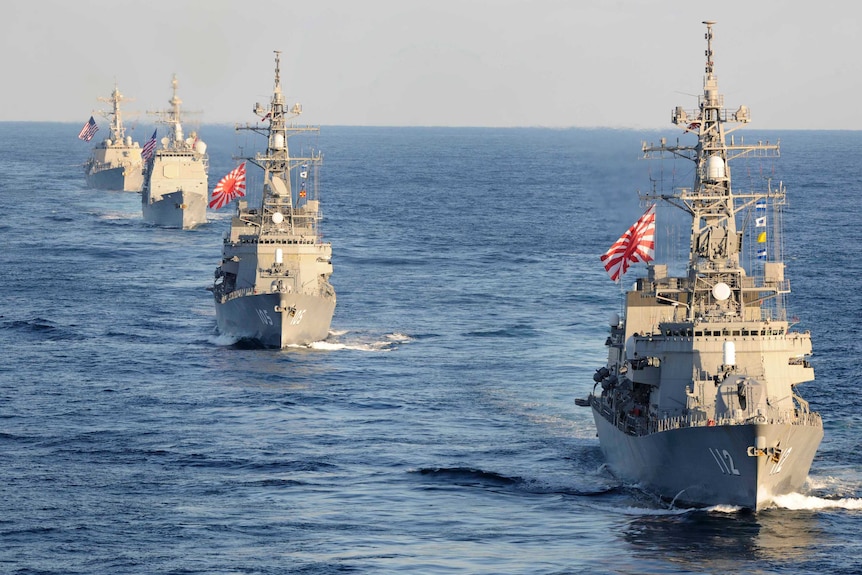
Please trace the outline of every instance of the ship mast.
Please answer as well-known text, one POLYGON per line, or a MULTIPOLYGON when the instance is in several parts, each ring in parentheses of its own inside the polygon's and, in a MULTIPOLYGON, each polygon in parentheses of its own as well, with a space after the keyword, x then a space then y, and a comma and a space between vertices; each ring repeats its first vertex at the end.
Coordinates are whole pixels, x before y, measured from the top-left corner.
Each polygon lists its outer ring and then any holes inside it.
POLYGON ((172 141, 175 146, 184 141, 181 120, 181 107, 182 101, 177 95, 178 81, 175 73, 173 74, 172 81, 172 97, 169 101, 171 107, 168 113, 167 122, 173 127, 172 136, 172 141))
POLYGON ((288 125, 288 120, 298 116, 303 112, 299 103, 288 110, 282 90, 280 75, 280 51, 275 50, 275 76, 273 92, 268 109, 263 108, 260 103, 255 104, 254 113, 269 124, 265 127, 254 125, 236 126, 236 130, 251 130, 267 137, 267 147, 265 153, 258 153, 253 157, 242 158, 260 167, 264 172, 264 187, 262 201, 261 233, 281 233, 286 229, 289 234, 295 233, 298 225, 311 224, 311 229, 316 229, 318 214, 311 217, 305 214, 299 222, 297 218, 297 206, 294 200, 290 171, 305 163, 319 165, 321 158, 319 154, 308 157, 291 157, 288 145, 288 137, 303 132, 320 132, 318 127, 288 125))
POLYGON ((163 149, 176 150, 184 149, 189 147, 185 140, 182 126, 181 111, 182 100, 177 96, 178 82, 176 74, 173 74, 171 83, 172 89, 172 97, 168 101, 170 108, 166 110, 149 111, 148 114, 154 114, 157 118, 156 123, 169 126, 169 136, 162 139, 163 149))
POLYGON ((745 105, 730 113, 724 107, 724 97, 719 92, 713 57, 713 21, 703 21, 707 28, 705 36, 707 43, 703 93, 698 99, 698 110, 688 112, 678 106, 672 111, 672 122, 688 133, 696 134, 698 139, 695 146, 669 145, 664 137, 658 146, 644 143, 643 151, 646 158, 661 157, 664 152, 693 161, 696 165, 693 187, 674 190, 671 194, 650 193, 641 195, 644 199, 663 200, 688 212, 692 216, 687 279, 691 297, 687 305, 689 321, 719 318, 723 321, 744 320, 746 316, 744 309, 748 303, 759 306, 764 297, 743 294, 750 286, 739 256, 743 245, 743 234, 737 221, 737 214, 744 210, 750 211, 757 201, 769 197, 783 197, 783 187, 765 193, 749 192, 736 194, 731 183, 730 160, 743 156, 772 157, 779 155, 779 145, 759 142, 753 145, 735 144, 732 138, 728 145, 727 136, 750 121, 750 111, 745 105))
MULTIPOLYGON (((288 146, 285 111, 285 98, 282 90, 280 76, 280 59, 281 51, 275 51, 275 67, 274 86, 269 113, 269 130, 266 157, 257 156, 264 171, 264 179, 267 184, 263 200, 264 204, 264 210, 273 213, 278 212, 284 215, 292 215, 293 207, 291 181, 289 172, 290 164, 290 155, 288 146)), ((301 109, 297 105, 292 117, 299 116, 301 109)))
POLYGON ((122 143, 125 137, 125 133, 120 106, 121 102, 129 99, 122 95, 116 84, 109 98, 99 97, 98 100, 104 102, 112 104, 112 111, 99 111, 102 116, 109 120, 110 124, 111 140, 115 143, 122 143))

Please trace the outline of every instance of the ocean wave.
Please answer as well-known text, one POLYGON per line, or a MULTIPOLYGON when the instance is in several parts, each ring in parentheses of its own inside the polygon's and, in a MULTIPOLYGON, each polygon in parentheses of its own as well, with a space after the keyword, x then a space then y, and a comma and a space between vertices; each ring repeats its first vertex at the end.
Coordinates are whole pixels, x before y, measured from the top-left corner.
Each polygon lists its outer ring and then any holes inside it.
POLYGON ((41 339, 50 341, 76 339, 81 337, 71 330, 59 326, 53 321, 39 317, 37 317, 27 320, 11 320, 5 321, 0 324, 0 329, 6 329, 11 331, 15 331, 41 339))
POLYGON ((421 476, 451 484, 457 485, 482 486, 496 486, 517 484, 522 482, 521 478, 511 477, 497 473, 469 467, 439 467, 435 468, 421 468, 412 472, 421 476))
POLYGON ((700 508, 678 508, 674 507, 662 508, 653 508, 643 507, 627 506, 619 509, 619 512, 626 515, 637 516, 669 516, 682 515, 703 510, 700 508))
POLYGON ((497 329, 477 330, 467 332, 463 335, 470 337, 486 337, 517 338, 534 337, 536 333, 535 327, 521 323, 509 327, 497 329))
MULTIPOLYGON (((546 478, 527 478, 516 475, 512 476, 492 471, 470 467, 436 467, 432 468, 421 468, 410 472, 438 482, 457 486, 495 488, 510 486, 520 492, 540 495, 549 494, 582 497, 594 497, 617 493, 623 488, 618 485, 610 485, 604 482, 597 485, 581 486, 573 485, 569 482, 562 484, 546 478)), ((600 479, 596 477, 587 479, 600 479)))

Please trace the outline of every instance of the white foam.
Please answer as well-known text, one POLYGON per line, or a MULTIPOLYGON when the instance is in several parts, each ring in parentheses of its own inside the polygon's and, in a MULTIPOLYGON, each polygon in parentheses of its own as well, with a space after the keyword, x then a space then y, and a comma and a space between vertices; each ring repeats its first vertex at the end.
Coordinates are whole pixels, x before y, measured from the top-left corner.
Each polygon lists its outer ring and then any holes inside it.
POLYGON ((325 341, 312 342, 308 347, 315 350, 330 351, 346 350, 372 352, 389 351, 392 349, 392 344, 388 342, 352 343, 344 343, 325 341))
POLYGON ((207 338, 208 341, 213 344, 219 346, 231 346, 235 344, 239 341, 239 338, 229 335, 219 334, 217 335, 212 335, 207 338))
POLYGON ((307 346, 300 346, 316 350, 329 351, 351 350, 352 351, 381 352, 391 351, 397 347, 397 344, 408 343, 413 340, 408 335, 399 333, 386 334, 380 339, 375 339, 371 341, 364 341, 364 337, 358 336, 341 341, 338 340, 349 333, 347 330, 331 330, 327 340, 314 342, 307 346))
POLYGON ((407 343, 413 341, 413 338, 406 334, 398 332, 394 332, 394 333, 384 336, 394 342, 407 343))
POLYGON ((730 514, 734 514, 738 513, 744 509, 743 507, 724 504, 709 507, 706 509, 708 512, 730 514))
POLYGON ((792 493, 773 497, 773 501, 775 505, 781 508, 792 510, 809 510, 838 509, 857 510, 862 509, 862 499, 856 498, 827 499, 819 497, 806 495, 798 493, 792 493))
POLYGON ((136 218, 138 214, 125 213, 121 212, 105 212, 107 213, 98 214, 98 218, 102 220, 112 221, 119 220, 130 220, 136 218))
MULTIPOLYGON (((365 342, 358 338, 354 341, 338 341, 333 339, 346 335, 348 331, 333 331, 329 333, 327 340, 313 342, 307 345, 293 344, 285 347, 292 349, 308 349, 322 351, 337 351, 346 350, 372 352, 391 351, 400 343, 407 343, 413 339, 403 334, 387 334, 380 340, 365 342)), ((207 340, 212 344, 219 346, 231 346, 237 343, 242 338, 221 334, 208 336, 207 340)))
POLYGON ((839 498, 845 495, 856 495, 862 487, 862 484, 855 470, 848 469, 846 470, 834 470, 837 475, 819 476, 809 476, 806 485, 810 491, 830 494, 834 498, 839 498))
MULTIPOLYGON (((319 341, 317 342, 313 342, 307 346, 308 347, 312 349, 330 351, 346 349, 349 347, 345 344, 326 342, 328 341, 319 341)), ((291 346, 294 347, 306 347, 306 346, 291 346)))

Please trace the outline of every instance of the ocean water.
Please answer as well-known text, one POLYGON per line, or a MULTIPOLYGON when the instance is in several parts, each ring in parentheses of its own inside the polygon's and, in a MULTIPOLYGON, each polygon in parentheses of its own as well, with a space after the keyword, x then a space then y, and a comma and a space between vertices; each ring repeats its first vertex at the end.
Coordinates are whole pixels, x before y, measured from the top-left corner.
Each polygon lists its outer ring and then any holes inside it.
MULTIPOLYGON (((785 248, 791 285, 790 311, 813 336, 816 380, 800 390, 824 418, 826 435, 805 488, 757 515, 727 508, 677 509, 616 480, 605 471, 589 410, 573 405, 592 388, 592 373, 603 363, 607 318, 619 305, 619 289, 604 272, 598 257, 642 212, 635 191, 648 188, 660 165, 639 159, 641 141, 674 134, 605 130, 377 128, 324 127, 321 131, 323 232, 331 242, 338 303, 329 339, 312 346, 281 351, 247 349, 216 333, 210 285, 231 211, 210 212, 210 223, 194 231, 162 230, 142 223, 139 194, 86 189, 81 166, 91 146, 77 140, 78 124, 0 123, 0 266, 3 296, 0 313, 0 572, 20 574, 267 574, 300 573, 521 574, 858 573, 862 568, 858 528, 862 513, 860 289, 862 230, 862 132, 754 132, 746 138, 781 139, 782 155, 775 172, 735 171, 735 181, 773 176, 788 186, 785 248)), ((233 166, 239 142, 231 126, 202 126, 211 161, 210 187, 233 166)), ((140 127, 133 136, 144 141, 152 128, 140 127)), ((691 176, 680 164, 680 181, 691 176)))

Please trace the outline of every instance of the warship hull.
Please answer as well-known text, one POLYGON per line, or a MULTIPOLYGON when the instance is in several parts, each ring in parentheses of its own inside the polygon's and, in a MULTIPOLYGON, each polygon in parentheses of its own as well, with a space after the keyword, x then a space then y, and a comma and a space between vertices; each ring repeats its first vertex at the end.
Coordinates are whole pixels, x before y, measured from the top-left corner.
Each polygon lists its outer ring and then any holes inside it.
POLYGON ((151 198, 146 192, 142 197, 142 207, 143 219, 150 224, 162 227, 184 229, 191 229, 206 223, 207 196, 196 193, 192 193, 180 190, 165 194, 156 199, 151 198))
POLYGON ((216 295, 216 315, 218 330, 221 334, 257 342, 264 347, 273 348, 282 348, 293 345, 306 345, 311 342, 324 340, 328 335, 336 303, 335 297, 322 297, 299 293, 274 293, 252 294, 227 299, 222 303, 216 295))
POLYGON ((121 166, 114 168, 110 168, 96 171, 88 169, 86 173, 86 179, 88 187, 98 189, 120 191, 140 192, 143 185, 143 175, 141 170, 130 170, 125 167, 121 166))
POLYGON ((758 511, 768 504, 775 496, 799 491, 807 479, 808 471, 823 436, 823 426, 782 423, 755 423, 681 428, 639 436, 626 434, 606 419, 597 409, 597 403, 593 403, 593 412, 601 448, 609 469, 617 478, 669 500, 688 505, 731 505, 758 511), (756 445, 779 445, 782 451, 773 455, 749 455, 756 445))

